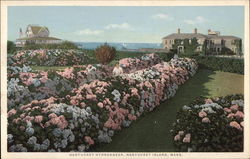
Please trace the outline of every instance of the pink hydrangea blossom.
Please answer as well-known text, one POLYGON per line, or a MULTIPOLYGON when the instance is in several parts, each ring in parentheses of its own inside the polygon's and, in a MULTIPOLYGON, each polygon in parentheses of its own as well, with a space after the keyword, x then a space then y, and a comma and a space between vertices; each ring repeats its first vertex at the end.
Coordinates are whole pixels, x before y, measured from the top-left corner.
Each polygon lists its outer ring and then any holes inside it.
POLYGON ((191 137, 186 137, 186 135, 183 139, 183 142, 186 143, 190 143, 191 139, 191 137))
POLYGON ((201 117, 202 118, 207 116, 207 113, 203 111, 200 111, 199 113, 199 117, 201 117))
POLYGON ((180 141, 180 137, 181 138, 179 134, 178 134, 174 137, 174 141, 180 141))
POLYGON ((20 118, 24 118, 25 117, 25 113, 22 113, 20 116, 20 118))
POLYGON ((50 113, 48 117, 51 119, 52 118, 56 118, 57 116, 55 113, 51 113, 51 115, 50 113))
POLYGON ((244 126, 244 122, 243 120, 240 124, 243 128, 244 126))
POLYGON ((43 121, 43 116, 39 115, 37 117, 36 115, 34 121, 38 123, 41 123, 42 119, 43 121))
POLYGON ((233 105, 229 108, 233 111, 237 111, 239 107, 239 106, 235 104, 233 105))
POLYGON ((85 138, 85 143, 86 141, 89 145, 93 145, 94 144, 94 140, 90 137, 89 136, 85 136, 84 140, 85 138))
POLYGON ((21 118, 15 118, 14 120, 13 118, 13 123, 18 124, 21 120, 21 118))
POLYGON ((57 72, 58 74, 68 79, 73 79, 74 77, 74 72, 73 74, 74 68, 72 67, 68 68, 64 68, 66 69, 62 72, 57 72))
POLYGON ((202 119, 202 123, 210 123, 210 119, 207 117, 206 117, 202 119))
POLYGON ((244 118, 244 113, 241 111, 237 111, 234 116, 238 118, 244 118))
POLYGON ((136 116, 132 115, 133 114, 128 114, 128 115, 129 120, 136 120, 136 116))
POLYGON ((224 111, 228 112, 226 113, 231 113, 231 109, 227 108, 224 108, 224 111))
POLYGON ((82 108, 85 108, 86 106, 85 102, 81 102, 80 104, 82 108))
POLYGON ((98 107, 103 108, 104 104, 100 102, 96 105, 98 105, 98 107))
POLYGON ((11 109, 8 113, 7 116, 9 117, 16 114, 17 111, 15 109, 11 109))
POLYGON ((231 113, 227 115, 227 118, 233 118, 235 114, 233 113, 231 113))
POLYGON ((27 117, 23 118, 23 121, 27 122, 30 121, 34 120, 34 117, 32 116, 25 116, 27 117))
POLYGON ((234 121, 232 121, 231 123, 230 121, 230 126, 235 128, 239 130, 243 130, 242 129, 238 122, 234 121))

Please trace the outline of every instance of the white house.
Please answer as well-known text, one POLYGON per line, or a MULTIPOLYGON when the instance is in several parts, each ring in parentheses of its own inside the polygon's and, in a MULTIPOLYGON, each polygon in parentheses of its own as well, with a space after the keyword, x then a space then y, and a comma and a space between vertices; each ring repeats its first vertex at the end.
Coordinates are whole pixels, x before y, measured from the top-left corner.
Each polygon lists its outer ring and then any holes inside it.
POLYGON ((55 44, 63 42, 61 41, 63 40, 54 37, 50 37, 49 35, 50 33, 47 27, 43 26, 32 25, 28 25, 26 31, 25 30, 25 35, 23 35, 21 28, 19 34, 19 39, 16 40, 16 46, 18 47, 22 47, 26 45, 27 44, 55 44))

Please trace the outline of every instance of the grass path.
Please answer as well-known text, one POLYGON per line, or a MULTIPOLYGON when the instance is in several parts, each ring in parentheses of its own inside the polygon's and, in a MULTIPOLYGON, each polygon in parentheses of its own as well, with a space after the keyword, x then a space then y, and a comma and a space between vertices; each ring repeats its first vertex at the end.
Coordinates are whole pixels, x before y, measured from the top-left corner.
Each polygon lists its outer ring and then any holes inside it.
POLYGON ((125 128, 116 134, 112 139, 113 141, 109 144, 105 144, 95 147, 93 151, 98 152, 171 152, 175 151, 172 142, 172 137, 169 132, 172 127, 172 123, 174 122, 176 113, 183 105, 187 104, 200 95, 209 97, 214 96, 223 96, 231 94, 239 93, 243 94, 244 90, 244 76, 236 74, 223 72, 215 72, 207 70, 199 70, 194 77, 190 79, 183 85, 179 88, 175 96, 163 103, 152 112, 147 114, 146 116, 140 118, 135 122, 128 128, 125 128))

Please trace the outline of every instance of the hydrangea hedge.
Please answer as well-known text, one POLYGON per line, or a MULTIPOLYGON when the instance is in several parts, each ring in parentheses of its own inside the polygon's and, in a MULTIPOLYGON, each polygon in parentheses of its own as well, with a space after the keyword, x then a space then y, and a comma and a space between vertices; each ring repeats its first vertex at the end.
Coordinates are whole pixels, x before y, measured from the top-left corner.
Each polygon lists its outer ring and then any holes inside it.
POLYGON ((18 51, 12 56, 8 57, 8 64, 15 66, 29 65, 38 66, 65 66, 80 65, 84 64, 89 60, 87 56, 82 52, 80 50, 68 49, 67 50, 63 49, 41 49, 39 50, 24 50, 18 51))
POLYGON ((194 101, 189 105, 182 108, 177 114, 177 119, 173 126, 173 130, 171 130, 173 137, 173 141, 177 151, 188 152, 243 152, 243 146, 244 116, 244 102, 243 95, 230 95, 230 96, 207 99, 203 97, 201 97, 194 101))
MULTIPOLYGON (((46 72, 34 72, 28 67, 9 67, 8 74, 8 142, 8 151, 38 151, 47 152, 62 151, 66 152, 73 151, 87 151, 90 147, 99 143, 108 143, 112 141, 112 137, 116 132, 124 127, 128 127, 132 122, 146 112, 152 111, 162 101, 174 96, 179 86, 192 76, 193 76, 197 69, 197 65, 194 60, 186 58, 172 59, 169 63, 161 62, 156 64, 151 67, 143 69, 139 67, 135 70, 131 71, 132 67, 126 68, 130 73, 119 76, 111 76, 112 69, 101 65, 92 65, 68 68, 61 72, 50 71, 46 72)), ((137 63, 144 63, 146 59, 140 59, 137 63)), ((144 58, 156 57, 151 54, 144 58)), ((157 58, 151 58, 152 61, 157 61, 157 58)))

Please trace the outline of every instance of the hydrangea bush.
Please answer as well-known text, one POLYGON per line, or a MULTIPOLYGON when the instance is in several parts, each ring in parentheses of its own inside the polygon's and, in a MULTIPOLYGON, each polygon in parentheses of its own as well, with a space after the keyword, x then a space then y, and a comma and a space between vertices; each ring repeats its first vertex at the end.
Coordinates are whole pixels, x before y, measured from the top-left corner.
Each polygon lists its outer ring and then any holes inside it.
POLYGON ((8 64, 15 66, 23 65, 23 64, 27 65, 42 66, 65 66, 76 65, 85 64, 88 59, 88 58, 85 54, 80 51, 76 50, 53 49, 45 50, 47 49, 43 49, 39 50, 27 50, 17 51, 13 56, 8 58, 8 64))
POLYGON ((243 95, 232 95, 224 97, 220 97, 208 99, 201 97, 194 101, 188 106, 184 106, 177 114, 177 119, 173 126, 173 130, 171 130, 173 136, 173 140, 176 147, 177 151, 200 152, 243 152, 243 146, 244 116, 244 104, 243 95))
POLYGON ((46 99, 52 96, 57 98, 60 97, 65 97, 65 95, 69 94, 72 89, 77 87, 85 83, 95 80, 100 79, 104 79, 112 74, 112 69, 103 65, 86 65, 82 66, 76 66, 67 68, 62 71, 34 71, 28 66, 18 67, 20 66, 8 66, 8 108, 16 107, 19 105, 26 104, 34 100, 46 99))
POLYGON ((139 118, 142 114, 152 111, 162 101, 174 96, 179 86, 192 76, 197 69, 197 65, 194 60, 183 58, 171 60, 168 64, 163 62, 156 64, 149 68, 144 69, 135 66, 135 70, 133 73, 117 76, 111 76, 112 69, 101 65, 96 66, 90 65, 85 66, 68 68, 60 72, 51 71, 47 72, 33 72, 29 69, 25 68, 13 68, 9 70, 9 80, 20 80, 13 82, 14 88, 10 83, 10 93, 8 93, 8 151, 42 151, 47 152, 61 151, 65 152, 74 151, 88 151, 89 148, 100 143, 108 143, 112 141, 112 137, 116 132, 124 127, 128 127, 131 123, 139 118), (36 94, 41 92, 44 88, 45 91, 41 93, 48 96, 41 98, 33 97, 29 97, 32 93, 36 94), (20 97, 21 89, 26 89, 27 93, 20 97), (21 104, 17 105, 20 101, 21 104))

